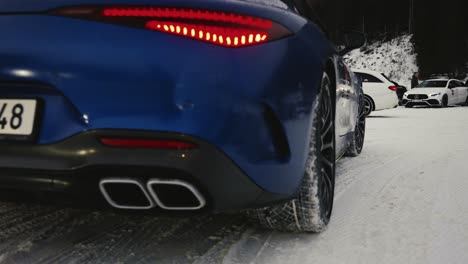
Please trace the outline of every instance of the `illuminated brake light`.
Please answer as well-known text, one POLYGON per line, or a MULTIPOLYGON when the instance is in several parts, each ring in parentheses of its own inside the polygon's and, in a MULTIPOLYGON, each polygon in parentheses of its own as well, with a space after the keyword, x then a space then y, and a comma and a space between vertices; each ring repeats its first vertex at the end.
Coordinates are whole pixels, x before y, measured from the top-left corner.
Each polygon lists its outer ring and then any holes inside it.
POLYGON ((231 13, 211 11, 207 11, 191 9, 175 8, 113 8, 106 8, 102 11, 102 15, 108 17, 142 17, 164 19, 170 19, 174 18, 178 19, 201 20, 226 23, 266 29, 270 29, 273 23, 270 21, 265 19, 255 18, 250 16, 236 15, 231 13))
POLYGON ((94 7, 67 7, 51 11, 52 14, 64 16, 74 17, 142 28, 146 29, 189 38, 222 46, 236 48, 260 44, 280 39, 292 35, 290 31, 283 26, 270 20, 246 15, 237 14, 229 12, 183 8, 153 7, 106 7, 96 6, 94 7))
POLYGON ((143 148, 166 149, 192 149, 196 148, 196 145, 188 142, 171 140, 161 140, 143 139, 121 138, 100 138, 100 142, 105 145, 113 147, 128 148, 143 148))
POLYGON ((234 46, 244 46, 263 43, 268 41, 268 35, 269 33, 262 29, 237 27, 221 25, 188 22, 166 21, 150 20, 145 25, 147 29, 169 33, 181 36, 187 36, 186 32, 178 32, 163 30, 159 25, 170 28, 177 27, 191 28, 189 37, 223 46, 231 47, 233 43, 232 39, 243 39, 248 38, 248 43, 244 41, 239 45, 238 41, 234 46))

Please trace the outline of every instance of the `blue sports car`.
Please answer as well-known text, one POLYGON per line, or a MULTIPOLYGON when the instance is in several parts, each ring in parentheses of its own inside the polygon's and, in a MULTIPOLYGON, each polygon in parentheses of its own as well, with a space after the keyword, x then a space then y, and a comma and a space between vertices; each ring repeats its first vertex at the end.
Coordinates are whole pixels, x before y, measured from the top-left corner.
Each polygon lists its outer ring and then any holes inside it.
POLYGON ((332 211, 336 160, 344 155, 357 156, 364 145, 365 117, 362 113, 362 90, 360 84, 339 55, 364 43, 363 35, 356 33, 345 34, 344 49, 340 51, 330 42, 307 0, 42 0, 0 1, 0 189, 73 195, 124 210, 213 212, 243 211, 266 227, 278 230, 320 232, 328 224, 332 211))

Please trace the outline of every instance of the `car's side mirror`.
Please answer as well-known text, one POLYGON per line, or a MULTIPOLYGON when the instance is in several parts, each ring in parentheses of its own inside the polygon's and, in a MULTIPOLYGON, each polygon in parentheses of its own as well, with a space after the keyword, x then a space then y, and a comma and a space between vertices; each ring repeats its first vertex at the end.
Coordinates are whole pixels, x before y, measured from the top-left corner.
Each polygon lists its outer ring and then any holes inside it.
POLYGON ((352 50, 359 48, 365 45, 366 43, 366 36, 364 33, 357 31, 351 31, 344 34, 343 35, 343 41, 344 49, 340 51, 340 55, 344 55, 351 51, 352 50))

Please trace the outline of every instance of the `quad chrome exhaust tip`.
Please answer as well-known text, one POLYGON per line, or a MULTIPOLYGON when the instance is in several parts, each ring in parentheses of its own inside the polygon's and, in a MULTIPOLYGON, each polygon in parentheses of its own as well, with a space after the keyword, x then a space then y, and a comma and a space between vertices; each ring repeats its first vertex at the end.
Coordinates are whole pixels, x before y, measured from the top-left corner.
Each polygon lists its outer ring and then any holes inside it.
POLYGON ((206 200, 196 187, 189 183, 184 181, 178 180, 151 179, 144 186, 140 181, 132 179, 109 178, 99 181, 99 187, 101 192, 107 202, 113 207, 119 209, 142 210, 148 210, 157 206, 165 210, 182 211, 193 211, 201 209, 206 206, 206 200))
POLYGON ((202 208, 207 204, 203 196, 196 187, 184 181, 178 180, 151 179, 147 183, 147 188, 150 194, 158 206, 166 210, 198 210, 202 208))
POLYGON ((140 182, 136 180, 130 179, 104 179, 99 182, 99 187, 101 192, 108 203, 115 208, 121 209, 140 210, 147 210, 153 208, 155 205, 144 186, 140 182))

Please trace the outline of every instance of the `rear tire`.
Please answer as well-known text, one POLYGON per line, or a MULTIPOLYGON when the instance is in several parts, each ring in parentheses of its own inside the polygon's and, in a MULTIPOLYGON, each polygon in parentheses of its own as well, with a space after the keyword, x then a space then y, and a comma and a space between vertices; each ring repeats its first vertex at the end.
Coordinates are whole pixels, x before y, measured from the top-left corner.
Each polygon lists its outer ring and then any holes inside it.
POLYGON ((374 104, 372 100, 369 96, 364 96, 364 114, 366 117, 370 115, 372 112, 374 108, 374 104))
POLYGON ((296 198, 286 203, 270 207, 248 211, 249 216, 266 228, 282 231, 297 232, 320 232, 324 230, 329 222, 332 213, 335 181, 335 142, 334 103, 331 91, 331 83, 328 75, 324 73, 322 79, 321 90, 316 99, 312 113, 312 122, 311 137, 308 157, 306 163, 303 179, 296 198))
POLYGON ((352 157, 356 157, 360 155, 362 151, 364 144, 365 135, 366 123, 366 116, 364 112, 364 100, 360 100, 359 110, 359 114, 352 141, 346 153, 346 155, 352 157))

